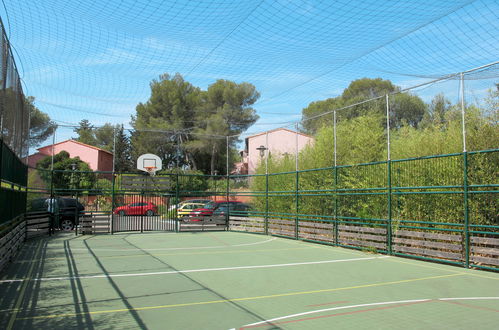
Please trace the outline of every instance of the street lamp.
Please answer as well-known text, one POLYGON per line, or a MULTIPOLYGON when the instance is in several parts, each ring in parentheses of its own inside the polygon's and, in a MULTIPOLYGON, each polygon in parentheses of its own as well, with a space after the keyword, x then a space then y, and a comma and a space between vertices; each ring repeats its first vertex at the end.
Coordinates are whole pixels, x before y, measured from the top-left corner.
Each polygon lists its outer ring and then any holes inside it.
POLYGON ((76 168, 76 163, 72 163, 71 166, 71 190, 73 198, 74 196, 74 192, 76 188, 75 185, 74 175, 76 168))
POLYGON ((256 150, 259 150, 260 157, 263 158, 265 155, 265 151, 269 148, 266 148, 266 147, 262 145, 258 147, 257 146, 256 150))

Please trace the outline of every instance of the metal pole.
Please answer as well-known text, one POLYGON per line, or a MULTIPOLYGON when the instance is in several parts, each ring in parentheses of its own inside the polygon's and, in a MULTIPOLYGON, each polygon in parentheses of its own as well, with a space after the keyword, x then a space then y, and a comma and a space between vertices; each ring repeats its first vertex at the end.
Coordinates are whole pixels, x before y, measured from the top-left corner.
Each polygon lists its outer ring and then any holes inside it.
POLYGON ((334 152, 334 165, 336 168, 337 164, 337 137, 336 122, 337 118, 336 117, 336 111, 334 111, 333 114, 333 134, 334 152))
POLYGON ((298 169, 299 171, 298 164, 298 123, 296 123, 295 126, 296 133, 295 134, 295 167, 296 171, 295 184, 295 215, 296 213, 295 220, 295 238, 298 239, 299 235, 299 220, 298 216, 299 212, 299 174, 298 169))
MULTIPOLYGON (((227 204, 229 201, 230 190, 229 171, 229 136, 226 136, 226 198, 227 204)), ((230 213, 230 208, 228 203, 227 205, 226 224, 226 229, 230 228, 229 227, 230 213)))
POLYGON ((334 198, 334 241, 335 245, 338 245, 338 234, 339 230, 338 217, 338 188, 337 157, 337 129, 336 124, 337 120, 336 113, 336 109, 333 113, 333 132, 334 154, 334 191, 335 189, 334 198))
POLYGON ((390 95, 386 94, 386 116, 387 136, 387 160, 390 161, 391 159, 391 154, 390 135, 390 113, 389 100, 389 96, 390 95))
POLYGON ((469 266, 469 239, 470 241, 469 232, 469 209, 468 198, 469 200, 468 191, 468 157, 466 141, 466 133, 465 114, 464 73, 460 73, 461 97, 461 105, 462 127, 463 156, 464 169, 463 178, 463 187, 464 227, 464 233, 465 267, 468 268, 469 266))
MULTIPOLYGON (((50 205, 52 205, 52 212, 54 209, 58 210, 58 206, 56 209, 54 205, 54 154, 55 150, 54 148, 57 128, 55 128, 53 133, 52 148, 51 147, 52 152, 51 159, 51 173, 50 194, 50 205)), ((54 229, 57 214, 53 213, 51 215, 51 224, 49 230, 49 235, 54 229)), ((58 202, 56 201, 55 201, 56 204, 58 202)))
POLYGON ((470 244, 469 243, 470 239, 469 234, 469 217, 468 194, 468 153, 464 151, 463 155, 464 169, 463 185, 464 209, 464 233, 465 263, 465 267, 468 268, 469 266, 469 248, 470 244))
POLYGON ((387 209, 388 207, 387 214, 387 251, 390 255, 392 252, 392 245, 391 247, 392 239, 392 193, 391 170, 391 161, 390 138, 390 115, 389 96, 390 95, 386 94, 386 114, 387 136, 387 209))
POLYGON ((295 134, 295 168, 297 172, 298 170, 298 123, 296 123, 295 126, 296 133, 295 134))
POLYGON ((265 215, 264 230, 266 235, 268 235, 268 219, 269 205, 269 201, 268 197, 269 191, 268 187, 269 185, 268 161, 269 155, 268 134, 268 130, 266 133, 266 148, 265 153, 266 151, 265 160, 265 215))
POLYGON ((462 125, 462 134, 463 148, 463 152, 467 152, 466 140, 465 111, 465 104, 464 85, 464 74, 462 73, 460 74, 461 80, 460 78, 461 86, 461 105, 462 125))
MULTIPOLYGON (((177 206, 178 206, 180 201, 179 198, 180 198, 179 185, 180 184, 179 179, 179 174, 177 169, 176 177, 176 181, 175 200, 177 206)), ((180 222, 178 218, 178 207, 175 208, 174 216, 174 220, 175 232, 179 232, 180 230, 180 222)))
POLYGON ((111 194, 112 200, 112 205, 110 221, 109 228, 111 234, 115 233, 114 232, 114 219, 115 199, 115 179, 116 173, 115 175, 116 155, 116 128, 115 126, 113 133, 113 158, 112 179, 112 190, 111 194))
POLYGON ((116 159, 116 127, 114 127, 113 132, 113 158, 112 169, 113 175, 115 171, 116 159))

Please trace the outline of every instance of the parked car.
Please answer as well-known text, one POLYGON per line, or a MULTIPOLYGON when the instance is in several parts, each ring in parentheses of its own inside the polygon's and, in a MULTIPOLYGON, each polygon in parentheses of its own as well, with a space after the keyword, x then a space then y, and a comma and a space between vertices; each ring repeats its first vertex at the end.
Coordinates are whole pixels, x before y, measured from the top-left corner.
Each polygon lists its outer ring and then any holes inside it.
POLYGON ((53 211, 56 216, 54 217, 55 221, 54 226, 62 230, 67 231, 73 230, 75 226, 75 221, 78 221, 83 215, 84 207, 77 199, 64 197, 57 197, 53 199, 56 201, 56 207, 52 206, 53 208, 51 210, 49 206, 50 202, 50 198, 37 198, 32 200, 28 209, 29 212, 46 212, 53 211))
POLYGON ((114 209, 113 213, 123 216, 128 215, 145 215, 150 216, 158 214, 158 209, 156 205, 150 202, 137 202, 126 205, 118 207, 114 209))
POLYGON ((213 201, 206 204, 201 208, 196 209, 192 211, 189 215, 191 221, 201 221, 204 217, 208 217, 213 215, 216 210, 221 207, 229 208, 230 210, 237 206, 242 204, 247 205, 239 201, 213 201))
POLYGON ((248 211, 250 211, 251 207, 250 205, 243 203, 232 203, 228 204, 224 204, 217 207, 213 212, 212 216, 215 217, 224 217, 228 214, 231 214, 243 217, 248 217, 248 211))
POLYGON ((212 201, 211 199, 190 199, 179 202, 178 204, 171 205, 169 208, 170 211, 173 210, 180 208, 183 205, 189 203, 198 203, 203 204, 203 205, 212 201))
POLYGON ((207 203, 184 203, 180 205, 180 206, 177 210, 177 214, 178 218, 185 217, 183 216, 187 216, 194 210, 200 208, 201 208, 207 203))

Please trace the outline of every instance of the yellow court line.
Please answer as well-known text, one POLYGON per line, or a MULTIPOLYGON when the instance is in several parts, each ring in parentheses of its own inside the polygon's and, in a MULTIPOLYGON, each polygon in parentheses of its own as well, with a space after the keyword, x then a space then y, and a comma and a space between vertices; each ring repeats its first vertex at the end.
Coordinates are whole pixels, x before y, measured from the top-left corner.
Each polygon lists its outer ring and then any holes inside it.
MULTIPOLYGON (((17 296, 16 302, 8 324, 6 329, 8 330, 13 329, 14 322, 16 321, 17 317, 17 315, 20 310, 19 308, 24 299, 24 295, 28 285, 27 281, 22 284, 19 294, 17 296)), ((32 278, 35 263, 32 263, 28 271, 28 277, 32 278)), ((41 246, 41 242, 43 241, 39 241, 36 248, 35 252, 36 254, 40 254, 41 246)))
MULTIPOLYGON (((499 280, 499 277, 495 278, 493 277, 480 274, 472 273, 475 270, 463 268, 460 270, 456 270, 448 269, 453 266, 447 265, 442 265, 442 267, 433 266, 420 264, 424 261, 412 260, 414 262, 403 261, 401 257, 384 254, 379 254, 382 255, 389 256, 389 258, 384 259, 386 260, 420 267, 445 271, 458 274, 464 274, 472 276, 477 277, 495 280, 499 280)), ((340 248, 333 251, 336 252, 342 252, 347 254, 360 255, 366 255, 361 251, 351 251, 350 254, 348 249, 340 246, 328 245, 330 246, 318 245, 314 245, 313 248, 327 250, 331 248, 340 248)), ((296 242, 297 241, 292 241, 288 243, 296 242)))
MULTIPOLYGON (((137 254, 122 256, 97 256, 98 259, 116 259, 136 257, 159 256, 176 256, 199 255, 205 255, 228 254, 247 252, 249 253, 260 252, 286 251, 297 250, 303 250, 308 248, 306 247, 298 247, 296 248, 267 249, 251 250, 240 250, 204 252, 173 253, 159 253, 137 254)), ((50 257, 43 259, 44 261, 49 260, 66 260, 66 257, 50 257)), ((41 259, 36 259, 34 260, 24 260, 16 261, 16 263, 22 263, 40 261, 41 259)), ((78 256, 78 260, 85 259, 96 259, 92 256, 78 256)))
POLYGON ((120 309, 97 311, 85 313, 76 313, 56 314, 30 317, 18 318, 24 320, 31 319, 45 319, 76 316, 83 315, 94 315, 134 311, 140 311, 162 309, 180 307, 195 306, 230 302, 247 301, 285 297, 301 295, 340 291, 366 288, 397 284, 436 279, 453 277, 463 275, 465 274, 448 274, 450 275, 445 275, 426 277, 404 280, 376 283, 367 284, 355 286, 339 288, 315 290, 310 291, 294 292, 270 295, 218 300, 197 302, 165 305, 120 309))

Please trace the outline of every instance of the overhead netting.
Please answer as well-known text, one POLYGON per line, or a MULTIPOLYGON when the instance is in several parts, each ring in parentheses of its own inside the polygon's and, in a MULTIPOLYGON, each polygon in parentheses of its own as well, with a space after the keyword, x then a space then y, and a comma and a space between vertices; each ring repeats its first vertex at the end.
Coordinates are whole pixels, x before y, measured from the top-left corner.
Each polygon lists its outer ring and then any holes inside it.
MULTIPOLYGON (((452 73, 463 71, 496 61, 499 48, 499 2, 485 0, 357 1, 276 1, 188 0, 174 1, 152 0, 90 1, 62 0, 40 1, 19 0, 5 2, 0 12, 16 56, 26 95, 35 95, 37 106, 60 124, 75 124, 87 117, 95 126, 107 122, 128 124, 137 104, 148 100, 149 83, 163 73, 179 73, 193 85, 204 88, 218 79, 250 82, 255 85, 262 96, 255 106, 261 118, 252 131, 263 131, 281 120, 284 113, 290 121, 301 119, 301 112, 310 102, 336 96, 353 80, 364 77, 383 77, 404 88, 452 73)), ((476 75, 476 79, 498 79, 496 68, 476 75)))

